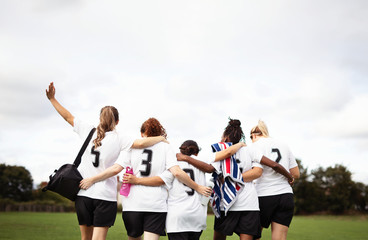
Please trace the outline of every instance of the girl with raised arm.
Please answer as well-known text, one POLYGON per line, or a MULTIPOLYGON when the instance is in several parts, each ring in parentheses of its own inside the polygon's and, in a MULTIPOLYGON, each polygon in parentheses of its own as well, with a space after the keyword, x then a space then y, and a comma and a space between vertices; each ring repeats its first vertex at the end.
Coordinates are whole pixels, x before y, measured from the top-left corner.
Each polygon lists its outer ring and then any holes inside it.
MULTIPOLYGON (((161 136, 146 139, 134 140, 119 133, 114 129, 119 121, 119 115, 116 108, 112 106, 107 106, 101 109, 100 116, 100 121, 96 131, 92 137, 92 139, 82 157, 82 161, 78 168, 83 178, 87 178, 102 172, 107 168, 114 164, 122 150, 127 150, 131 148, 145 148, 166 139, 161 136)), ((117 196, 116 191, 117 185, 117 181, 115 177, 110 177, 94 185, 88 189, 81 189, 78 194, 75 203, 76 210, 81 233, 81 239, 84 240, 106 239, 106 237, 109 227, 113 225, 116 217, 117 207, 117 196)), ((85 139, 93 127, 93 126, 76 118, 55 99, 55 88, 53 83, 51 83, 46 91, 46 95, 56 110, 74 129, 81 139, 85 139)))

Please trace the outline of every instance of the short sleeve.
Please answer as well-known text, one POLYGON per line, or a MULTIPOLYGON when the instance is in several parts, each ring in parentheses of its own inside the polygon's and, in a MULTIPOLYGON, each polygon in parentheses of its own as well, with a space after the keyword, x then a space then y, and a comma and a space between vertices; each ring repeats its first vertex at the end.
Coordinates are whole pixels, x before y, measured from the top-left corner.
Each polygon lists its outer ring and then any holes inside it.
POLYGON ((202 150, 201 151, 196 159, 200 159, 202 161, 206 163, 211 164, 215 162, 216 154, 216 152, 212 152, 212 151, 209 147, 208 149, 202 150))
POLYGON ((263 155, 261 148, 260 150, 260 146, 255 145, 257 144, 252 144, 248 149, 250 157, 251 157, 252 162, 258 163, 260 164, 262 158, 264 154, 263 155))
POLYGON ((124 168, 128 167, 126 166, 131 166, 130 157, 131 159, 131 151, 125 151, 125 150, 121 152, 116 162, 115 163, 123 167, 124 168))
POLYGON ((165 170, 164 172, 159 175, 159 176, 165 183, 165 185, 168 190, 172 188, 173 186, 173 182, 175 178, 174 176, 169 170, 165 170))
POLYGON ((214 162, 210 164, 215 168, 215 171, 219 174, 221 171, 221 161, 217 161, 219 162, 214 162))
POLYGON ((121 149, 121 151, 127 151, 131 148, 133 144, 135 139, 133 139, 133 138, 129 136, 123 135, 120 133, 119 132, 119 137, 121 149))
POLYGON ((81 139, 85 139, 88 135, 91 130, 94 126, 90 124, 84 122, 77 118, 75 118, 74 121, 74 126, 73 130, 78 134, 81 139))
POLYGON ((176 165, 179 165, 177 161, 175 152, 174 151, 171 146, 172 145, 170 145, 166 143, 162 143, 162 144, 166 144, 167 145, 166 148, 166 163, 165 167, 167 171, 168 170, 172 167, 176 165))
POLYGON ((294 156, 290 150, 289 151, 289 169, 291 169, 297 167, 298 165, 294 156))

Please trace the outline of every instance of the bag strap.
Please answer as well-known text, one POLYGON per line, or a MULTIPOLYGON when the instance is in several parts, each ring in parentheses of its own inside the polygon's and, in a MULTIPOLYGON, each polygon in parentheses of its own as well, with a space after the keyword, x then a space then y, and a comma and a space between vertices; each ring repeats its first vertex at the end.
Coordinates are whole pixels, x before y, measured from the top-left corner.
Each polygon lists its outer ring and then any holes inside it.
POLYGON ((81 158, 85 151, 94 133, 96 129, 97 128, 92 128, 87 138, 83 144, 73 164, 77 167, 79 166, 81 162, 81 158))

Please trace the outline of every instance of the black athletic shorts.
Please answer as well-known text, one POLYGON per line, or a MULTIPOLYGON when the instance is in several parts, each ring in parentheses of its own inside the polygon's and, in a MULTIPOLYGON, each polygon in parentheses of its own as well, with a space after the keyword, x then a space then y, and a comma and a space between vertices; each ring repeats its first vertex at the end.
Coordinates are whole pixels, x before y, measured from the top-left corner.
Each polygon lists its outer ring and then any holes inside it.
POLYGON ((228 211, 226 216, 224 216, 224 212, 222 210, 220 218, 215 218, 214 230, 223 234, 224 235, 231 236, 234 232, 239 235, 244 234, 251 235, 257 238, 261 237, 260 215, 260 211, 228 211))
POLYGON ((171 240, 199 240, 202 233, 202 231, 198 232, 182 232, 168 233, 168 239, 171 240))
POLYGON ((145 231, 157 234, 162 236, 166 236, 165 229, 166 218, 167 212, 136 212, 130 211, 124 212, 123 210, 122 216, 127 233, 129 237, 137 238, 141 236, 145 231))
POLYGON ((113 226, 116 218, 117 208, 117 202, 94 199, 86 197, 81 196, 77 196, 75 202, 75 206, 78 219, 79 225, 83 225, 99 227, 108 227, 113 226))
POLYGON ((271 222, 275 222, 282 225, 289 227, 290 224, 293 217, 294 209, 294 201, 292 193, 288 193, 279 195, 259 197, 259 203, 261 220, 261 224, 263 228, 268 228, 271 222))

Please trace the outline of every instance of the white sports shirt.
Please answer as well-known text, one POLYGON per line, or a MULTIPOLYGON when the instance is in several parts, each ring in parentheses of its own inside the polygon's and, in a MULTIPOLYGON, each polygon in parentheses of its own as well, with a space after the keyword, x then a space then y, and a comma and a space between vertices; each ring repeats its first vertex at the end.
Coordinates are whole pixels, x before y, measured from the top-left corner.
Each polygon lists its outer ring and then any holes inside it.
MULTIPOLYGON (((161 176, 165 182, 169 190, 168 205, 168 211, 166 221, 166 229, 168 233, 183 232, 191 231, 195 232, 199 232, 206 229, 207 205, 202 205, 201 202, 202 195, 187 186, 174 177, 169 171, 165 171, 167 178, 161 176)), ((205 173, 186 162, 182 161, 178 161, 180 168, 187 173, 193 181, 200 185, 206 185, 206 180, 205 173)), ((196 156, 192 156, 190 157, 197 158, 196 156)))
MULTIPOLYGON (((128 137, 123 136, 114 130, 106 133, 101 142, 101 146, 94 150, 93 140, 97 137, 96 131, 93 135, 82 157, 81 163, 78 168, 83 178, 86 178, 94 176, 102 172, 107 168, 113 165, 118 158, 121 151, 129 149, 133 144, 134 140, 128 137)), ((117 178, 114 176, 96 183, 86 190, 81 189, 78 194, 78 196, 83 196, 95 199, 110 201, 117 201, 117 178)), ((74 119, 74 130, 84 142, 93 126, 83 122, 78 119, 74 119)))
MULTIPOLYGON (((161 142, 144 149, 131 149, 130 151, 123 154, 116 163, 125 168, 129 166, 133 168, 134 175, 138 177, 149 177, 158 176, 165 171, 178 164, 175 153, 169 144, 161 142)), ((152 212, 167 212, 167 201, 168 193, 165 186, 157 186, 157 187, 138 185, 131 185, 130 192, 128 197, 122 196, 122 201, 123 211, 152 212)))
MULTIPOLYGON (((262 156, 265 156, 272 160, 277 162, 281 165, 287 170, 296 167, 297 165, 295 158, 289 149, 288 146, 274 139, 270 138, 266 138, 262 137, 257 141, 253 143, 250 147, 250 151, 251 157, 253 161, 260 162, 262 156)), ((287 178, 280 174, 275 171, 271 168, 263 165, 263 173, 261 177, 256 180, 256 189, 259 196, 269 196, 282 194, 287 193, 293 193, 292 189, 288 182, 287 178)))
MULTIPOLYGON (((229 211, 259 211, 258 197, 256 191, 254 182, 245 182, 243 189, 238 196, 234 204, 230 207, 229 211)), ((242 147, 236 152, 235 157, 238 164, 239 168, 242 173, 252 169, 254 167, 258 167, 263 168, 259 163, 252 161, 252 160, 249 154, 248 147, 242 147)), ((219 170, 220 162, 215 162, 211 164, 217 169, 219 170)))

